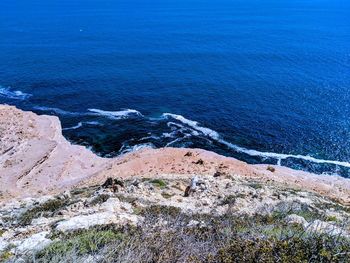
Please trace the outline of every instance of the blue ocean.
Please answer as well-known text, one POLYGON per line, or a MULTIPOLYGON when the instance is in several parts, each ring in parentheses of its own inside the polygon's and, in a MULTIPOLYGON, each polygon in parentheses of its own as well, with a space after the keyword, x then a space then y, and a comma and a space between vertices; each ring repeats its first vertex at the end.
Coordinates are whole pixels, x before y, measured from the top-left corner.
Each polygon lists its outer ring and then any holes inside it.
POLYGON ((73 143, 85 145, 101 156, 112 157, 146 147, 179 147, 202 148, 251 163, 264 163, 277 164, 317 173, 337 174, 350 178, 350 1, 344 0, 114 0, 0 0, 0 103, 15 105, 21 109, 58 116, 62 123, 64 136, 73 143))

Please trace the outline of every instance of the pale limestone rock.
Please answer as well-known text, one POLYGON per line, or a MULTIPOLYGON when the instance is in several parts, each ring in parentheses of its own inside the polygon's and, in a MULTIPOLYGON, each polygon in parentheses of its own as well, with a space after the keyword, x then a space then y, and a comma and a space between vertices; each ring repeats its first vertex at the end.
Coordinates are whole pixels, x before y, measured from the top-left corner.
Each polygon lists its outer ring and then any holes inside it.
POLYGON ((200 222, 196 220, 190 220, 190 221, 187 225, 188 227, 192 227, 197 226, 201 223, 200 222))
POLYGON ((12 243, 17 247, 13 250, 16 252, 22 253, 33 252, 41 250, 52 243, 53 241, 45 237, 50 233, 46 231, 42 231, 44 232, 37 233, 21 241, 16 241, 12 243))
POLYGON ((0 252, 4 251, 8 246, 9 244, 4 238, 0 237, 0 252))
POLYGON ((304 226, 308 224, 308 222, 306 221, 304 217, 294 214, 292 214, 285 217, 285 222, 287 222, 289 224, 296 224, 304 226))
POLYGON ((118 198, 109 198, 106 202, 102 203, 100 207, 101 209, 102 210, 115 213, 128 212, 132 212, 132 207, 129 203, 121 202, 120 202, 118 198))
POLYGON ((56 229, 63 232, 75 230, 80 229, 87 229, 93 226, 100 225, 106 225, 111 224, 124 225, 129 224, 136 225, 138 221, 138 217, 137 216, 124 213, 122 214, 117 214, 110 212, 102 212, 89 215, 85 215, 73 217, 65 221, 62 221, 57 224, 56 229))
POLYGON ((343 230, 331 223, 325 222, 320 220, 316 220, 305 226, 306 231, 311 232, 315 232, 321 234, 326 234, 334 236, 339 235, 343 235, 345 234, 344 230, 343 230))
POLYGON ((48 225, 58 219, 52 218, 38 217, 40 218, 36 218, 32 220, 31 225, 36 226, 43 226, 48 225))

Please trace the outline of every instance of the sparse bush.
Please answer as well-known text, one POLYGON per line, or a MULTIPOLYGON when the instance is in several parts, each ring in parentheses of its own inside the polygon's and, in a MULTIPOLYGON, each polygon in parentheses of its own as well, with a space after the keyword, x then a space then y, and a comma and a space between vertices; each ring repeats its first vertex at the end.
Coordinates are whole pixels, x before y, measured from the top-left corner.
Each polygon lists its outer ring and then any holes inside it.
POLYGON ((226 195, 221 204, 224 205, 229 204, 227 205, 232 205, 234 204, 236 200, 236 196, 234 195, 228 195, 227 197, 226 195))
POLYGON ((275 172, 275 168, 273 166, 269 166, 268 165, 267 170, 271 172, 275 172))
POLYGON ((106 202, 110 197, 110 195, 106 194, 103 194, 99 195, 92 200, 92 201, 88 204, 92 206, 106 202))
POLYGON ((38 258, 44 258, 49 261, 49 260, 57 255, 62 255, 69 254, 74 251, 78 255, 84 255, 92 253, 96 253, 100 249, 107 244, 117 240, 121 240, 124 236, 120 233, 109 230, 96 230, 94 229, 92 230, 83 231, 79 233, 75 233, 61 237, 62 240, 56 241, 51 244, 37 255, 38 258))
POLYGON ((19 224, 22 225, 26 225, 30 224, 33 219, 42 216, 45 212, 49 212, 53 213, 56 212, 63 207, 67 205, 68 205, 68 201, 65 199, 51 199, 53 200, 48 200, 48 201, 33 208, 28 210, 21 215, 19 219, 19 224))
POLYGON ((0 262, 5 262, 9 260, 13 255, 10 251, 6 250, 2 252, 0 252, 0 262))
POLYGON ((164 216, 171 217, 175 217, 181 214, 181 209, 176 207, 170 206, 155 205, 151 205, 151 206, 146 207, 141 210, 140 214, 147 217, 148 216, 157 217, 164 216))
POLYGON ((95 262, 137 263, 154 262, 170 263, 175 262, 204 262, 208 263, 253 262, 349 262, 350 241, 345 238, 324 235, 312 234, 304 231, 302 227, 286 224, 283 219, 288 215, 288 211, 278 213, 268 216, 259 215, 249 216, 236 216, 230 213, 220 216, 213 216, 209 214, 198 214, 190 215, 182 213, 180 208, 156 205, 138 209, 138 213, 144 217, 143 225, 136 228, 115 229, 112 225, 98 230, 91 230, 65 235, 58 236, 61 241, 56 241, 37 255, 36 262, 78 262, 88 255, 92 256, 95 262), (188 224, 196 220, 197 224, 188 224))
POLYGON ((262 185, 260 183, 254 182, 250 182, 252 183, 247 184, 248 186, 253 188, 257 190, 262 188, 262 185))
POLYGON ((326 219, 327 221, 336 222, 338 221, 337 217, 335 216, 328 216, 326 219))
POLYGON ((174 194, 170 194, 166 192, 162 192, 161 194, 163 198, 168 199, 172 197, 173 195, 174 197, 174 194))
POLYGON ((154 179, 150 181, 150 183, 157 187, 161 188, 162 189, 166 187, 167 185, 167 184, 164 180, 158 179, 154 179))

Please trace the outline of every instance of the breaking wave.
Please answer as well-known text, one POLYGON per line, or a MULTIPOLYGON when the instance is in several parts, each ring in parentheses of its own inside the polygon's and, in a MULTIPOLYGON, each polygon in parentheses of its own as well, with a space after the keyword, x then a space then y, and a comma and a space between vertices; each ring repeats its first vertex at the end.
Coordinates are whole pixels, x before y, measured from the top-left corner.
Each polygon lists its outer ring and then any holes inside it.
POLYGON ((152 149, 156 148, 154 144, 150 143, 141 143, 143 144, 139 144, 131 146, 124 146, 120 149, 119 153, 122 154, 124 154, 141 150, 142 149, 147 149, 152 148, 152 149))
MULTIPOLYGON (((219 133, 209 128, 201 126, 199 122, 188 119, 181 115, 169 113, 164 113, 158 118, 148 118, 148 120, 167 121, 166 125, 171 129, 171 132, 164 132, 159 136, 152 135, 141 138, 140 141, 144 141, 150 139, 156 140, 163 139, 173 139, 164 143, 164 146, 170 146, 192 136, 206 138, 210 143, 215 142, 224 146, 236 152, 246 154, 250 156, 264 158, 271 158, 277 160, 277 164, 281 164, 281 160, 292 159, 296 159, 319 164, 330 164, 350 168, 350 162, 323 159, 319 159, 308 155, 300 155, 277 153, 260 151, 239 146, 223 139, 219 134, 219 133)), ((144 117, 139 111, 132 109, 127 109, 119 111, 106 111, 98 109, 88 109, 88 112, 72 112, 63 110, 58 108, 40 107, 33 107, 38 110, 53 112, 60 115, 77 116, 102 116, 113 120, 124 119, 137 116, 140 117, 144 117)), ((122 154, 139 150, 145 148, 157 148, 150 142, 133 145, 135 146, 124 145, 118 152, 122 154)), ((66 130, 72 130, 81 128, 84 124, 91 125, 101 125, 97 122, 79 122, 77 125, 63 129, 66 130)), ((17 94, 18 97, 26 95, 22 93, 14 93, 13 91, 8 94, 17 94)), ((3 95, 4 89, 0 88, 0 95, 3 95)))
POLYGON ((100 116, 105 117, 111 119, 124 119, 134 115, 135 116, 143 116, 139 111, 131 109, 129 109, 118 111, 106 111, 98 109, 88 109, 88 112, 75 112, 63 110, 59 108, 40 106, 34 106, 33 108, 36 110, 51 112, 55 113, 59 115, 72 116, 100 116))
POLYGON ((95 126, 102 125, 98 122, 93 121, 90 121, 86 122, 80 122, 76 125, 71 127, 64 128, 61 130, 74 130, 80 128, 84 125, 93 125, 95 126))
POLYGON ((313 157, 305 155, 301 155, 285 154, 270 152, 264 152, 251 149, 244 148, 221 139, 217 141, 238 152, 247 154, 251 156, 261 157, 266 158, 272 158, 278 160, 278 164, 282 160, 289 159, 287 158, 292 158, 311 162, 321 164, 331 164, 350 168, 350 163, 348 162, 339 161, 333 160, 320 159, 313 157))
POLYGON ((73 112, 64 110, 57 108, 41 106, 34 106, 34 109, 37 110, 42 111, 51 112, 55 113, 59 115, 74 116, 83 116, 87 114, 85 113, 77 112, 73 112))
POLYGON ((0 96, 3 97, 10 99, 20 100, 24 100, 32 96, 32 94, 22 92, 22 91, 17 90, 13 90, 9 87, 4 87, 0 86, 0 96))
POLYGON ((179 121, 184 124, 188 125, 189 126, 195 130, 200 132, 207 136, 208 136, 213 139, 218 140, 220 136, 219 135, 217 132, 211 129, 205 127, 199 126, 199 124, 198 122, 187 119, 181 115, 174 114, 170 113, 163 113, 163 115, 161 115, 168 119, 170 117, 179 121))
POLYGON ((133 115, 138 116, 143 116, 139 111, 132 109, 127 109, 119 111, 106 111, 98 109, 88 109, 88 111, 93 113, 99 115, 112 119, 124 119, 129 117, 133 115))
MULTIPOLYGON (((233 150, 237 152, 246 154, 250 156, 257 157, 277 159, 279 165, 282 159, 283 160, 290 158, 308 161, 319 164, 329 164, 341 166, 345 167, 350 168, 350 163, 348 162, 332 160, 320 159, 311 156, 305 155, 300 155, 286 154, 270 152, 256 151, 258 150, 244 148, 229 142, 221 138, 219 134, 215 131, 205 127, 199 126, 198 122, 187 119, 183 116, 169 113, 164 113, 163 116, 169 118, 169 117, 177 120, 184 124, 185 124, 192 128, 196 131, 198 131, 209 137, 211 139, 219 143, 224 145, 233 150)), ((176 141, 173 141, 167 144, 170 145, 176 141)))

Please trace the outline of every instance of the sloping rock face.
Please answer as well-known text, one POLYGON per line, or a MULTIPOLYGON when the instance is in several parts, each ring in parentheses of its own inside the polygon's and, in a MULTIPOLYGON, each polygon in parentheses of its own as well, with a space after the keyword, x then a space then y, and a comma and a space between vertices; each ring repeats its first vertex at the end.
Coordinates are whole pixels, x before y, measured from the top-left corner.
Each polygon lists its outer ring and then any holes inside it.
POLYGON ((53 116, 39 116, 31 112, 24 112, 11 106, 0 105, 0 193, 3 198, 30 196, 36 193, 44 192, 43 193, 58 191, 66 188, 79 181, 83 178, 94 174, 102 169, 107 160, 98 157, 84 147, 70 144, 62 135, 60 122, 58 118, 53 116))
POLYGON ((318 175, 296 170, 281 166, 259 165, 251 165, 233 158, 225 157, 212 152, 200 149, 170 148, 163 148, 159 149, 145 149, 116 158, 111 161, 109 167, 97 174, 82 181, 80 185, 85 186, 95 185, 105 181, 109 177, 119 176, 124 178, 134 176, 154 177, 160 175, 183 175, 187 176, 198 175, 208 175, 218 177, 225 175, 242 176, 245 178, 259 180, 265 183, 272 183, 286 187, 290 187, 312 191, 316 192, 324 196, 327 196, 346 204, 350 204, 350 180, 338 176, 318 175), (270 171, 273 166, 273 172, 270 171))
POLYGON ((336 176, 316 175, 279 166, 270 167, 266 165, 252 165, 200 149, 181 149, 175 148, 145 149, 118 157, 110 159, 99 157, 84 147, 70 144, 63 136, 59 118, 53 116, 37 115, 31 112, 22 111, 12 106, 0 105, 0 203, 11 198, 18 198, 59 193, 77 186, 90 186, 103 183, 108 177, 117 177, 125 178, 140 176, 151 178, 160 175, 182 175, 186 176, 203 175, 218 177, 226 175, 237 176, 259 180, 264 183, 271 183, 285 187, 292 187, 312 191, 337 200, 345 204, 350 204, 350 180, 336 176))

